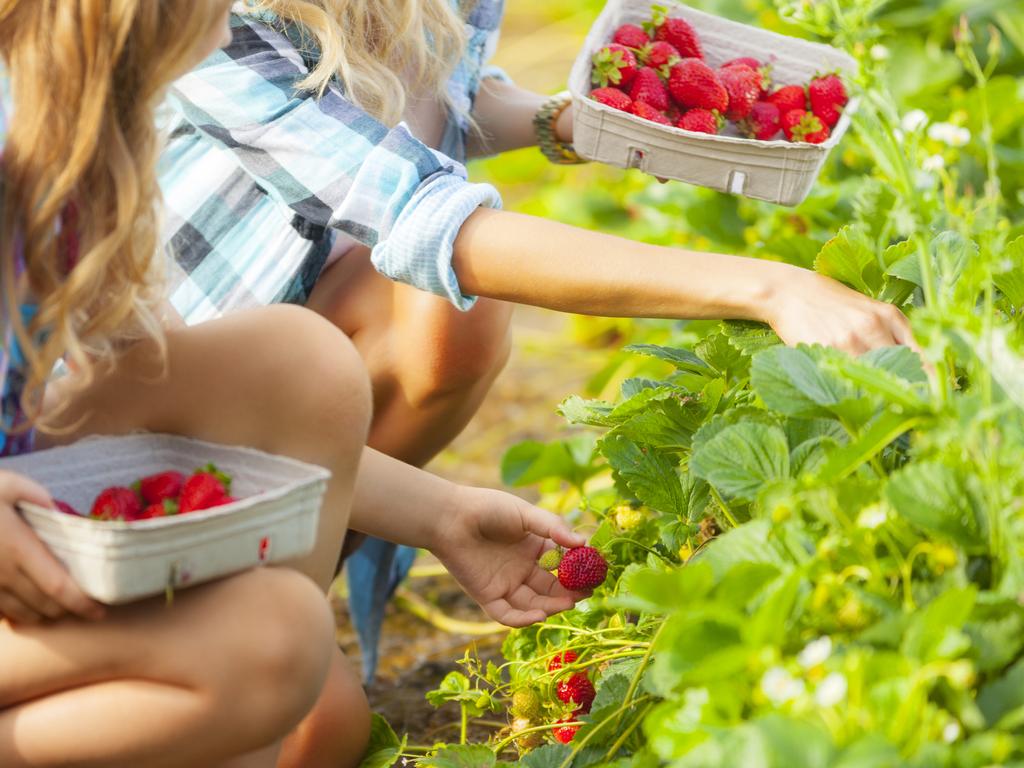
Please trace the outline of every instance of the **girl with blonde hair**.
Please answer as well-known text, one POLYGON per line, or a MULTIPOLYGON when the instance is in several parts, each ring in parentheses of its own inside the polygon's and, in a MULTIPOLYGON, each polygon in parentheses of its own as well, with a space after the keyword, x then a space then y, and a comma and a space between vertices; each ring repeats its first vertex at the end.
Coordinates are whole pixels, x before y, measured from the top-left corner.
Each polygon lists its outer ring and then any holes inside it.
POLYGON ((0 456, 19 454, 86 435, 154 431, 254 447, 319 464, 331 471, 316 548, 310 556, 287 567, 253 571, 179 593, 171 607, 156 599, 122 607, 103 607, 87 597, 16 512, 18 501, 53 504, 46 489, 0 465, 0 766, 236 766, 313 765, 303 757, 310 712, 325 690, 344 721, 330 734, 334 766, 357 765, 368 738, 369 714, 364 693, 338 651, 323 590, 331 580, 346 527, 434 551, 492 617, 518 627, 570 607, 577 598, 535 565, 536 556, 547 547, 582 543, 558 518, 502 493, 455 486, 364 448, 371 408, 367 375, 352 344, 336 328, 302 308, 274 307, 242 313, 192 329, 162 330, 163 260, 158 257, 159 193, 154 169, 160 145, 154 114, 170 82, 227 40, 227 0, 0 0, 0 422, 0 456), (55 383, 48 381, 53 365, 64 358, 74 373, 55 383), (323 387, 338 396, 323 403, 323 387))

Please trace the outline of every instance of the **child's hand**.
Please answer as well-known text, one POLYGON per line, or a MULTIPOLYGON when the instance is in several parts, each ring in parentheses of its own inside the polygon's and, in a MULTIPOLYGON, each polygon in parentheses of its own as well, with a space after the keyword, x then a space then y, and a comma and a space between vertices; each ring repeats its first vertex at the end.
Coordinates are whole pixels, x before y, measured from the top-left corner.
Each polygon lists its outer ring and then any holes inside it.
POLYGON ((459 488, 453 517, 440 527, 436 544, 430 548, 470 596, 477 601, 491 618, 508 626, 519 627, 542 621, 549 616, 571 608, 582 595, 566 591, 552 574, 540 568, 536 562, 539 556, 556 544, 569 548, 585 545, 584 538, 572 532, 560 517, 531 505, 512 495, 503 492, 476 488, 459 488))
POLYGON ((18 623, 37 623, 45 619, 59 619, 70 613, 86 619, 102 618, 102 608, 87 597, 74 582, 69 574, 16 512, 13 506, 20 501, 28 501, 44 507, 52 507, 52 502, 47 492, 31 480, 13 473, 0 471, 0 620, 6 619, 18 623))

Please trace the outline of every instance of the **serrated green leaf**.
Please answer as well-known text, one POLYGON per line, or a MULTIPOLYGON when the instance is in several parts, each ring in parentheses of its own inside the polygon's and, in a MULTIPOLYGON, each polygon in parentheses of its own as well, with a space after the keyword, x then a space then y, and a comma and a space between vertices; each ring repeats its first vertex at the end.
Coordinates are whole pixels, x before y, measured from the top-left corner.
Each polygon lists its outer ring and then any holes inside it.
POLYGON ((710 371, 710 367, 692 352, 685 349, 673 348, 651 344, 636 344, 625 347, 625 351, 657 358, 673 365, 681 370, 703 373, 710 371))
POLYGON ((1013 307, 1018 308, 1024 307, 1024 235, 1007 245, 1002 255, 1006 268, 994 276, 994 283, 999 290, 1007 299, 1013 307))
POLYGON ((746 356, 751 357, 760 351, 781 345, 781 341, 772 329, 765 325, 747 321, 727 321, 722 324, 722 332, 728 339, 730 344, 746 356))
POLYGON ((784 432, 779 427, 750 423, 742 423, 728 427, 717 434, 692 455, 690 462, 691 471, 729 497, 751 500, 755 498, 760 488, 767 483, 788 478, 790 470, 789 449, 784 432))
POLYGON ((740 564, 755 564, 773 566, 779 570, 785 570, 791 563, 791 558, 786 554, 776 538, 771 536, 772 524, 765 520, 754 520, 737 528, 732 529, 717 537, 700 552, 698 561, 710 565, 717 579, 721 579, 734 567, 740 564))
POLYGON ((599 444, 599 450, 606 457, 614 472, 640 501, 651 508, 676 515, 686 515, 688 508, 688 498, 681 481, 677 465, 668 455, 654 449, 644 448, 622 436, 611 434, 602 439, 599 444))
POLYGON ((849 285, 862 293, 874 296, 881 288, 882 276, 872 244, 862 229, 854 226, 846 226, 832 239, 825 244, 814 262, 815 270, 824 275, 849 285))
POLYGON ((758 396, 772 409, 789 416, 804 418, 828 417, 838 410, 840 405, 857 399, 855 389, 836 374, 821 367, 819 363, 831 354, 822 348, 801 346, 797 348, 778 347, 764 351, 754 357, 751 372, 751 383, 758 396))
POLYGON ((945 536, 964 547, 978 547, 984 545, 987 533, 987 523, 981 506, 975 503, 961 473, 936 461, 929 461, 912 464, 894 473, 889 479, 886 489, 886 498, 900 516, 927 531, 945 536))
POLYGON ((398 762, 404 749, 405 741, 399 739, 387 721, 381 716, 376 713, 372 714, 370 740, 365 756, 360 764, 360 768, 390 768, 398 762))
POLYGON ((429 768, 494 768, 496 761, 496 757, 492 750, 486 746, 480 745, 461 745, 442 749, 437 754, 420 759, 417 764, 429 768))
POLYGON ((894 441, 919 423, 920 417, 907 415, 890 411, 884 411, 854 440, 832 453, 828 460, 818 469, 817 478, 819 482, 835 482, 848 477, 873 458, 894 441))
POLYGON ((969 641, 962 630, 972 612, 978 593, 973 586, 949 589, 939 595, 915 615, 907 629, 900 647, 901 652, 923 662, 958 658, 969 646, 969 641))

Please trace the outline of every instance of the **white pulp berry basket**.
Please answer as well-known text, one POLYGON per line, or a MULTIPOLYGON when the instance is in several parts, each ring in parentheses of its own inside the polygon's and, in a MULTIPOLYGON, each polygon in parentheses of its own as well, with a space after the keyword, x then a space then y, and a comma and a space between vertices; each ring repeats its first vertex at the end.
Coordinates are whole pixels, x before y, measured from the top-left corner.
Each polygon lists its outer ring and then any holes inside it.
POLYGON ((213 444, 176 436, 143 434, 127 436, 90 438, 72 445, 0 460, 0 469, 26 475, 85 515, 97 494, 106 487, 131 484, 141 477, 172 469, 188 474, 210 462, 232 477, 231 493, 240 501, 210 510, 130 523, 81 518, 25 503, 18 505, 24 518, 87 594, 102 603, 121 604, 202 583, 256 566, 288 560, 310 554, 316 541, 321 503, 330 473, 319 467, 249 449, 213 444))
MULTIPOLYGON (((574 106, 574 147, 586 159, 624 168, 637 168, 652 175, 789 206, 800 204, 809 194, 829 153, 847 133, 856 102, 849 103, 827 142, 817 145, 779 140, 760 141, 729 134, 714 136, 656 124, 589 99, 593 55, 610 42, 616 28, 625 23, 639 24, 650 18, 652 0, 610 0, 593 26, 569 77, 574 106)), ((698 31, 707 62, 713 69, 734 58, 749 56, 773 65, 772 80, 777 85, 806 84, 816 73, 838 71, 849 81, 857 71, 855 59, 832 47, 789 37, 712 15, 668 0, 669 15, 684 18, 698 31)))

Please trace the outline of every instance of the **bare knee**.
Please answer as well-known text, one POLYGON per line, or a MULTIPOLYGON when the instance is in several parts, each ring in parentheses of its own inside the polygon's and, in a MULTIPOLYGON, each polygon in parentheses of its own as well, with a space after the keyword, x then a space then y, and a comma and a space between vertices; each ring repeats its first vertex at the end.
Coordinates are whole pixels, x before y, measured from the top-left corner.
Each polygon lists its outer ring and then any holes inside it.
POLYGON ((324 686, 335 647, 333 617, 322 593, 312 581, 294 571, 283 569, 264 569, 245 574, 231 611, 238 611, 248 617, 244 621, 251 631, 226 652, 217 672, 209 683, 209 698, 212 708, 224 717, 226 712, 232 725, 262 736, 269 743, 284 736, 313 708, 324 686))
MULTIPOLYGON (((396 365, 404 396, 415 407, 422 407, 453 399, 461 400, 468 396, 486 392, 507 364, 511 351, 511 335, 507 316, 491 312, 469 331, 464 327, 451 328, 449 333, 439 333, 428 347, 417 350, 415 355, 400 353, 396 365)), ((468 325, 473 325, 471 314, 465 318, 468 325)))

